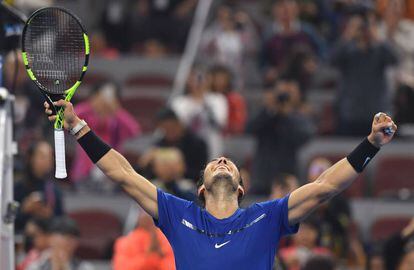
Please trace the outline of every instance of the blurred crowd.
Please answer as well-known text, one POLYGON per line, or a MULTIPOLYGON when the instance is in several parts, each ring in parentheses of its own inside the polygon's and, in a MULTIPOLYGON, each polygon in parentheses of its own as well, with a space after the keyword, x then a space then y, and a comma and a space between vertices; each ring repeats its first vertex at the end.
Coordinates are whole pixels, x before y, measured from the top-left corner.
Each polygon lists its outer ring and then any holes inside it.
MULTIPOLYGON (((256 9, 251 10, 235 1, 214 2, 210 20, 203 33, 196 61, 188 77, 183 94, 175 97, 157 113, 150 147, 129 159, 135 169, 161 188, 181 198, 196 201, 196 184, 201 171, 208 160, 225 154, 225 138, 249 135, 256 143, 255 154, 240 166, 247 194, 270 199, 281 198, 299 186, 316 180, 323 171, 332 165, 330 159, 316 158, 309 163, 306 179, 298 179, 298 153, 303 146, 317 136, 328 135, 363 137, 369 133, 373 115, 380 111, 391 113, 399 125, 414 123, 414 21, 414 2, 409 0, 264 0, 254 4, 256 9), (247 64, 252 61, 260 80, 260 103, 251 111, 248 100, 250 71, 247 64), (315 88, 330 89, 335 98, 331 110, 323 111, 311 99, 315 88), (326 116, 331 117, 331 126, 323 126, 326 116)), ((15 198, 21 204, 16 221, 16 233, 22 237, 17 246, 19 270, 64 269, 92 269, 92 265, 82 261, 76 252, 81 235, 78 224, 65 212, 64 193, 81 191, 118 192, 119 188, 111 184, 89 160, 84 152, 72 141, 67 149, 70 181, 58 182, 53 178, 52 128, 43 114, 42 98, 27 77, 19 54, 10 53, 5 60, 4 85, 13 90, 16 97, 15 111, 16 133, 20 151, 16 164, 15 198)), ((340 195, 322 207, 303 223, 298 234, 282 242, 276 261, 277 269, 339 269, 414 270, 414 220, 407 223, 402 231, 380 242, 365 241, 354 222, 349 200, 346 195, 340 195)), ((133 54, 151 58, 161 58, 183 53, 198 0, 127 0, 107 2, 91 32, 92 52, 94 57, 114 59, 133 54)), ((92 86, 87 96, 74 101, 76 111, 103 140, 122 153, 126 152, 124 145, 130 139, 145 136, 139 120, 121 105, 123 85, 108 78, 92 86)), ((132 231, 116 240, 109 255, 115 270, 173 269, 173 255, 168 243, 149 217, 143 214, 132 231)), ((29 11, 52 1, 34 1, 8 1, 29 11)))
MULTIPOLYGON (((275 262, 275 269, 295 270, 300 269, 324 270, 337 269, 412 270, 414 265, 414 218, 406 222, 403 229, 376 242, 366 242, 352 220, 352 213, 349 202, 345 195, 338 195, 315 212, 302 223, 297 234, 282 241, 275 262)), ((90 221, 84 224, 83 232, 92 235, 81 235, 81 229, 76 222, 76 215, 65 215, 61 188, 50 174, 53 168, 52 147, 45 141, 41 141, 29 147, 26 174, 15 186, 15 199, 22 204, 17 216, 15 230, 22 241, 16 241, 18 270, 66 269, 83 270, 94 269, 92 265, 82 260, 83 253, 78 249, 81 237, 85 237, 86 242, 91 241, 94 229, 87 226, 94 226, 90 221)), ((172 250, 165 237, 155 226, 150 216, 140 210, 135 227, 127 234, 118 238, 115 242, 100 248, 109 248, 109 253, 100 259, 112 259, 112 267, 116 270, 164 269, 174 269, 174 256, 172 250)), ((151 150, 147 155, 145 164, 151 164, 154 184, 172 194, 184 199, 197 201, 194 182, 185 177, 185 159, 178 147, 158 147, 151 150)), ((294 174, 283 173, 278 175, 272 180, 267 199, 272 200, 283 198, 302 184, 294 174)), ((320 174, 333 164, 324 158, 316 158, 310 164, 307 177, 307 183, 317 180, 320 174)), ((170 110, 160 113, 159 119, 164 125, 173 124, 180 125, 175 115, 170 110)), ((109 224, 100 230, 109 232, 109 224)), ((106 245, 105 241, 99 241, 100 245, 106 245)), ((249 182, 243 182, 247 189, 249 182)), ((84 246, 82 251, 87 251, 84 246)))

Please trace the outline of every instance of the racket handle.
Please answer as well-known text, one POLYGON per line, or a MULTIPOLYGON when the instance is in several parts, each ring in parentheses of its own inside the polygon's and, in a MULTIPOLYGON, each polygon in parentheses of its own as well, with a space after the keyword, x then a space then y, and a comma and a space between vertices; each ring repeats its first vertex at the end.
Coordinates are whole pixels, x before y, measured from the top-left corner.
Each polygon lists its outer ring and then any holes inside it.
POLYGON ((58 179, 63 179, 67 177, 66 167, 65 156, 65 142, 64 133, 63 129, 56 129, 54 130, 55 150, 55 166, 56 164, 55 171, 55 177, 58 179))

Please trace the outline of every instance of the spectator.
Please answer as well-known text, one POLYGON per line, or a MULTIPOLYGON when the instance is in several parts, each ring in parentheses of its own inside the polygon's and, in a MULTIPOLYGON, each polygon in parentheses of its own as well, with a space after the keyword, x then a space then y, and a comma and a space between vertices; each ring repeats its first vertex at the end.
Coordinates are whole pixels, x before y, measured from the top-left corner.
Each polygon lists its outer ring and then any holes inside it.
POLYGON ((297 3, 299 11, 300 20, 306 22, 319 29, 321 25, 322 21, 321 15, 325 15, 321 11, 320 9, 323 5, 323 0, 309 1, 298 0, 297 3))
MULTIPOLYGON (((87 122, 90 127, 94 129, 97 134, 111 145, 114 149, 121 150, 124 142, 128 139, 140 134, 141 130, 140 126, 130 114, 120 106, 120 86, 112 81, 104 81, 95 85, 92 90, 90 96, 86 101, 79 103, 76 107, 77 112, 79 117, 87 122)), ((78 182, 91 175, 92 170, 94 166, 81 147, 77 144, 76 153, 70 176, 72 181, 78 182)))
POLYGON ((191 201, 195 200, 196 188, 195 183, 183 177, 185 170, 185 165, 182 153, 178 149, 174 148, 159 148, 155 150, 153 163, 153 167, 155 176, 153 183, 158 187, 169 193, 181 198, 191 201))
MULTIPOLYGON (((182 124, 172 109, 163 109, 157 114, 158 129, 162 135, 155 143, 155 147, 171 147, 179 149, 183 155, 186 169, 184 175, 185 178, 193 180, 194 182, 198 179, 200 172, 206 163, 207 161, 207 147, 205 141, 193 133, 182 124)), ((144 168, 148 167, 153 161, 155 151, 149 150, 141 159, 141 167, 144 168)))
POLYGON ((243 51, 245 56, 253 56, 257 53, 259 36, 258 35, 255 24, 252 19, 250 15, 245 11, 237 7, 234 12, 234 16, 233 16, 235 24, 236 30, 240 33, 242 40, 244 50, 243 51))
MULTIPOLYGON (((329 204, 322 205, 312 216, 320 221, 321 245, 330 249, 334 253, 336 257, 343 260, 349 268, 363 269, 367 265, 367 260, 363 245, 361 242, 357 231, 351 229, 352 223, 351 219, 352 217, 351 209, 348 199, 340 194, 332 199, 329 204)), ((317 178, 332 165, 332 162, 325 158, 317 157, 310 162, 308 173, 308 181, 311 182, 316 181, 317 178)))
POLYGON ((402 125, 407 124, 405 125, 414 124, 414 106, 411 105, 414 104, 414 88, 410 86, 406 85, 400 84, 394 97, 394 109, 395 117, 396 121, 402 125))
MULTIPOLYGON (((350 269, 362 269, 366 268, 368 262, 366 253, 364 245, 361 240, 361 237, 358 232, 353 233, 352 231, 353 230, 348 228, 348 238, 349 244, 348 253, 346 259, 345 258, 341 258, 346 266, 350 269)), ((378 270, 381 270, 381 268, 378 268, 378 270)))
POLYGON ((313 182, 327 169, 332 166, 332 162, 326 158, 322 157, 317 157, 310 161, 308 169, 307 176, 308 182, 313 182))
POLYGON ((196 0, 175 0, 171 1, 149 1, 150 3, 151 19, 152 17, 151 26, 158 30, 158 34, 164 39, 166 44, 176 52, 182 52, 184 49, 185 43, 187 39, 187 34, 190 28, 192 22, 193 12, 195 10, 197 2, 196 0), (158 29, 155 27, 158 25, 158 29))
POLYGON ((410 0, 397 0, 399 1, 391 0, 377 0, 376 3, 377 12, 381 14, 385 14, 383 13, 388 12, 391 7, 391 10, 397 6, 399 8, 403 7, 402 12, 402 14, 403 18, 407 19, 414 20, 414 3, 410 0), (390 6, 394 4, 394 7, 390 6))
POLYGON ((207 92, 204 74, 202 74, 197 71, 193 70, 189 76, 186 87, 186 94, 181 96, 176 97, 171 100, 171 107, 181 121, 192 131, 201 137, 207 142, 209 159, 212 159, 221 156, 223 153, 223 143, 222 132, 228 124, 228 108, 226 98, 220 93, 215 93, 207 92))
POLYGON ((252 166, 252 190, 254 193, 267 194, 274 176, 280 173, 285 173, 296 174, 296 155, 301 146, 307 142, 314 132, 314 127, 308 116, 301 111, 302 105, 298 85, 296 81, 281 80, 276 83, 275 90, 266 92, 264 98, 264 106, 258 114, 247 124, 247 131, 256 137, 257 143, 257 147, 252 166))
POLYGON ((104 9, 99 22, 102 28, 105 41, 109 47, 114 48, 120 51, 125 52, 129 47, 129 36, 126 31, 128 26, 127 17, 127 13, 129 9, 126 1, 109 1, 104 5, 104 9))
POLYGON ((43 129, 46 125, 50 131, 51 129, 47 122, 44 121, 42 105, 44 101, 43 96, 39 94, 37 87, 29 78, 26 72, 20 50, 16 52, 11 52, 6 56, 4 66, 4 86, 15 95, 14 108, 14 121, 16 124, 16 135, 24 150, 28 147, 27 143, 39 138, 45 133, 43 129), (29 109, 30 107, 30 113, 27 113, 29 109), (16 69, 16 63, 18 66, 16 69))
POLYGON ((143 49, 142 53, 144 57, 149 58, 155 59, 165 57, 167 51, 163 44, 158 41, 154 39, 149 39, 151 40, 146 40, 143 45, 143 49))
POLYGON ((75 253, 79 243, 79 230, 77 224, 72 220, 66 217, 62 217, 54 219, 51 225, 50 248, 40 259, 28 267, 28 270, 58 269, 73 270, 94 270, 93 266, 76 258, 75 253))
POLYGON ((311 258, 310 258, 301 269, 302 270, 335 270, 335 263, 333 259, 329 257, 325 256, 315 256, 311 258))
POLYGON ((201 50, 204 55, 205 60, 211 64, 214 63, 227 66, 229 68, 235 73, 235 82, 240 87, 243 83, 243 77, 244 73, 243 66, 246 54, 255 50, 257 37, 253 25, 248 14, 242 11, 236 11, 233 7, 226 5, 222 5, 217 8, 216 16, 212 24, 204 31, 200 46, 201 50))
POLYGON ((315 255, 319 255, 332 256, 331 252, 327 249, 323 247, 318 244, 319 232, 319 224, 318 220, 309 218, 302 223, 297 234, 293 236, 293 246, 280 249, 280 255, 281 259, 288 270, 298 270, 305 265, 310 258, 315 255))
POLYGON ((119 53, 118 49, 111 47, 109 47, 106 40, 104 35, 100 32, 95 32, 91 34, 90 41, 91 47, 92 45, 91 52, 93 56, 94 57, 98 57, 103 58, 109 60, 113 60, 119 58, 119 53))
POLYGON ((149 1, 150 13, 150 25, 154 36, 174 51, 181 52, 184 48, 188 31, 192 22, 192 15, 197 3, 197 0, 174 0, 172 1, 149 1))
POLYGON ((174 254, 166 238, 159 229, 155 227, 151 218, 144 212, 138 221, 138 226, 132 232, 125 236, 118 238, 115 243, 114 252, 112 263, 114 270, 174 270, 174 254))
POLYGON ((188 32, 191 25, 193 12, 197 4, 197 0, 154 1, 141 0, 132 2, 135 3, 130 7, 129 16, 129 33, 128 38, 132 44, 132 46, 135 51, 148 41, 156 42, 161 47, 165 50, 172 52, 182 52, 184 48, 188 32))
POLYGON ((414 231, 414 217, 407 226, 399 233, 389 238, 386 242, 384 247, 384 251, 385 269, 390 270, 408 270, 413 269, 414 265, 414 247, 413 243, 414 231))
POLYGON ((240 34, 236 30, 235 23, 233 18, 234 12, 231 6, 221 5, 217 9, 213 22, 204 31, 200 46, 202 51, 208 55, 213 62, 222 64, 226 64, 232 67, 240 66, 242 63, 242 53, 243 47, 240 34))
MULTIPOLYGON (((321 244, 333 251, 338 258, 347 258, 348 254, 350 239, 348 232, 351 221, 351 209, 348 200, 342 195, 340 194, 334 198, 327 204, 322 205, 319 209, 312 214, 312 216, 320 221, 321 244)), ((308 171, 308 182, 315 182, 319 176, 330 167, 332 166, 332 162, 324 158, 319 157, 312 160, 310 163, 308 171)))
POLYGON ((404 254, 400 263, 399 266, 398 270, 408 270, 413 269, 414 265, 414 248, 411 246, 404 254))
POLYGON ((209 72, 210 80, 210 90, 211 92, 223 94, 227 98, 228 114, 228 119, 227 126, 224 132, 228 134, 234 135, 242 133, 244 131, 247 114, 245 101, 242 95, 235 91, 234 87, 234 83, 233 76, 231 72, 228 68, 224 66, 216 65, 211 68, 209 72))
MULTIPOLYGON (((128 8, 128 14, 126 28, 128 35, 124 35, 128 43, 128 50, 134 53, 137 53, 149 58, 160 58, 165 56, 170 48, 167 47, 171 41, 171 37, 172 33, 176 34, 176 32, 170 29, 178 26, 172 23, 170 18, 167 15, 163 17, 159 17, 153 14, 157 9, 158 4, 147 0, 140 0, 131 2, 128 8)), ((160 3, 168 10, 168 6, 172 4, 171 2, 160 3)))
POLYGON ((395 72, 396 89, 394 109, 395 111, 395 119, 401 124, 414 123, 414 113, 413 108, 411 105, 414 100, 414 47, 410 45, 414 42, 414 21, 408 18, 404 18, 404 13, 409 5, 409 1, 401 0, 381 1, 384 6, 384 10, 380 10, 384 18, 379 30, 382 40, 388 40, 399 56, 400 63, 395 72))
POLYGON ((278 199, 280 199, 291 193, 293 191, 299 187, 299 183, 298 180, 295 175, 287 174, 280 174, 279 176, 275 177, 274 181, 272 183, 270 197, 271 200, 278 199))
POLYGON ((149 38, 149 34, 151 30, 148 26, 149 23, 148 20, 150 10, 149 9, 149 1, 145 0, 140 0, 136 1, 133 1, 130 6, 128 12, 127 23, 128 21, 126 30, 128 33, 128 37, 127 37, 129 45, 129 49, 133 52, 140 52, 142 48, 143 43, 149 38))
POLYGON ((305 48, 298 48, 292 55, 292 57, 288 64, 284 72, 284 76, 298 81, 299 87, 302 93, 302 98, 306 100, 307 90, 312 86, 313 80, 313 75, 315 74, 318 65, 316 56, 312 51, 304 47, 305 48))
POLYGON ((53 157, 52 148, 48 142, 44 141, 38 141, 29 148, 27 155, 27 162, 25 173, 22 179, 15 184, 14 189, 14 197, 21 205, 15 221, 15 229, 17 233, 22 232, 28 220, 33 217, 42 218, 50 218, 54 216, 59 216, 63 214, 63 202, 61 192, 55 181, 52 181, 53 177, 51 174, 53 166, 53 157))
POLYGON ((390 107, 390 98, 387 89, 387 77, 385 73, 387 68, 397 63, 397 58, 394 51, 386 42, 381 42, 378 38, 376 24, 373 17, 370 13, 360 15, 353 15, 349 20, 343 35, 342 39, 332 55, 331 63, 338 69, 341 75, 340 82, 339 91, 337 95, 337 104, 338 120, 337 133, 341 135, 354 136, 363 136, 368 133, 371 126, 372 115, 380 111, 389 111, 390 107))
POLYGON ((386 270, 384 260, 382 256, 382 253, 378 252, 374 252, 374 253, 370 255, 369 261, 368 270, 386 270))
POLYGON ((27 14, 32 12, 38 9, 42 8, 46 6, 51 6, 53 5, 55 1, 53 0, 14 0, 10 1, 7 2, 11 2, 14 5, 19 9, 24 11, 27 14))
POLYGON ((25 249, 27 253, 22 262, 19 263, 16 269, 19 270, 25 270, 29 268, 31 264, 35 263, 38 260, 43 256, 45 251, 49 248, 49 229, 50 225, 49 223, 50 219, 37 218, 33 218, 27 222, 25 229, 24 240, 25 249))
POLYGON ((311 26, 304 23, 299 20, 299 10, 296 0, 276 0, 272 7, 272 20, 265 31, 264 37, 263 58, 263 63, 265 67, 265 83, 268 85, 273 84, 276 79, 280 78, 280 75, 284 73, 289 65, 291 60, 296 53, 301 50, 309 50, 320 57, 322 56, 324 50, 322 41, 311 26))
POLYGON ((314 25, 323 36, 329 41, 329 45, 331 46, 336 43, 336 42, 340 36, 341 29, 344 23, 351 13, 363 11, 372 7, 372 3, 376 1, 366 0, 359 1, 335 0, 331 1, 323 0, 307 1, 299 0, 300 9, 301 13, 300 12, 301 19, 314 25))

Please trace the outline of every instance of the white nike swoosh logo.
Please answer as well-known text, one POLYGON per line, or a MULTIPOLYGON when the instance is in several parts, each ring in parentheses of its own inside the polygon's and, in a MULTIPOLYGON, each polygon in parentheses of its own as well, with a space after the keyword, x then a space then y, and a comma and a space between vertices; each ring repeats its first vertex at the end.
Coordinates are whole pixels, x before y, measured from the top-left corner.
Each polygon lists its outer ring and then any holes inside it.
POLYGON ((231 240, 228 241, 221 244, 217 244, 216 242, 215 247, 217 249, 218 249, 229 243, 231 240))
POLYGON ((372 158, 368 157, 365 159, 365 163, 364 161, 363 167, 365 167, 371 159, 372 158))

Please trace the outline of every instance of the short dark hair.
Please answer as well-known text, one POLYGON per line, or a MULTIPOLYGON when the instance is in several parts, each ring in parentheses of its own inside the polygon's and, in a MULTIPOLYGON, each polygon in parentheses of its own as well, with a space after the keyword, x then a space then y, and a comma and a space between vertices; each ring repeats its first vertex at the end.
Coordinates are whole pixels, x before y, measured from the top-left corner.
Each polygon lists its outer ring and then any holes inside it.
POLYGON ((167 107, 166 108, 162 108, 161 110, 157 112, 156 117, 157 122, 159 122, 169 120, 175 120, 179 121, 179 119, 176 113, 171 108, 167 107))
POLYGON ((25 162, 26 174, 29 176, 27 177, 22 181, 26 181, 24 182, 28 183, 32 182, 33 178, 32 174, 33 172, 32 164, 32 160, 36 153, 36 152, 41 145, 44 144, 48 144, 51 148, 51 145, 49 141, 45 140, 35 140, 30 144, 26 151, 21 151, 26 153, 24 154, 25 162))
POLYGON ((74 236, 75 237, 79 237, 80 235, 79 227, 75 221, 68 217, 58 217, 53 220, 52 223, 50 231, 53 233, 64 235, 74 236))
MULTIPOLYGON (((227 90, 228 92, 233 90, 234 86, 234 75, 231 69, 224 65, 218 64, 214 65, 209 69, 209 74, 213 75, 222 73, 227 75, 228 77, 228 81, 227 90)), ((214 89, 210 89, 214 92, 216 90, 214 89)))
POLYGON ((293 175, 286 173, 279 173, 273 178, 272 182, 272 186, 281 186, 283 188, 287 188, 288 186, 288 184, 287 179, 293 175))
POLYGON ((320 221, 316 215, 310 215, 310 216, 305 219, 305 220, 301 222, 303 226, 304 225, 308 225, 307 226, 312 228, 318 232, 319 235, 320 227, 320 221))
POLYGON ((27 222, 33 224, 43 233, 49 233, 50 231, 50 220, 46 218, 34 217, 33 217, 27 222))
POLYGON ((301 269, 304 270, 334 270, 335 268, 335 263, 333 259, 327 256, 317 255, 310 258, 301 269))
MULTIPOLYGON (((204 169, 200 171, 200 176, 196 184, 197 190, 197 194, 199 189, 204 183, 204 169)), ((203 194, 199 194, 197 198, 198 200, 199 205, 204 208, 205 208, 205 198, 203 194)), ((238 199, 238 204, 240 205, 242 201, 244 196, 241 194, 239 194, 238 199)), ((239 182, 240 186, 244 187, 243 179, 242 178, 239 172, 240 177, 239 178, 239 182)), ((240 170, 237 166, 237 168, 240 173, 240 170)))
POLYGON ((92 96, 99 93, 105 85, 110 85, 114 86, 115 90, 115 94, 118 99, 121 99, 121 95, 122 87, 120 83, 118 81, 110 79, 106 79, 98 82, 93 85, 90 92, 90 96, 92 96))

